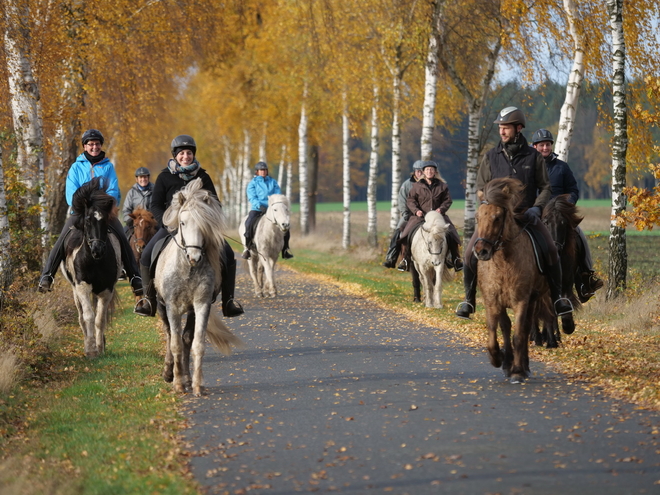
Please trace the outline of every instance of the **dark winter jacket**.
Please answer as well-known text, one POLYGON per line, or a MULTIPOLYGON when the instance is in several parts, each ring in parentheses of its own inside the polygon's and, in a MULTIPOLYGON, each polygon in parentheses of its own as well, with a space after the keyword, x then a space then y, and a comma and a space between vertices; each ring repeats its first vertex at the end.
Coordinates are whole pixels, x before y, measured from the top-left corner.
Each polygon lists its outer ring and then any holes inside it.
MULTIPOLYGON (((160 173, 155 183, 153 190, 150 211, 154 216, 158 223, 159 227, 163 227, 162 220, 164 213, 171 203, 174 194, 181 189, 186 186, 189 181, 184 181, 179 175, 171 173, 170 169, 166 167, 160 173)), ((202 188, 211 192, 215 195, 217 195, 212 179, 204 169, 199 168, 195 178, 202 178, 202 188)))
POLYGON ((551 153, 545 160, 548 174, 551 185, 552 193, 552 198, 564 194, 570 194, 570 202, 576 204, 579 198, 579 189, 573 173, 567 163, 559 159, 557 154, 551 153))
POLYGON ((451 223, 450 219, 446 214, 453 202, 447 185, 444 181, 433 177, 430 184, 424 178, 414 183, 408 195, 407 202, 407 206, 411 213, 411 215, 401 236, 404 241, 418 223, 423 222, 424 216, 418 217, 416 212, 420 211, 425 214, 432 210, 439 209, 446 222, 451 223))
POLYGON ((509 177, 519 179, 525 186, 523 202, 519 205, 519 211, 523 211, 533 206, 538 206, 541 210, 551 198, 551 187, 544 159, 537 150, 529 146, 524 136, 519 135, 520 150, 514 156, 508 157, 502 142, 484 154, 481 161, 477 175, 477 190, 483 190, 486 183, 493 179, 509 177))

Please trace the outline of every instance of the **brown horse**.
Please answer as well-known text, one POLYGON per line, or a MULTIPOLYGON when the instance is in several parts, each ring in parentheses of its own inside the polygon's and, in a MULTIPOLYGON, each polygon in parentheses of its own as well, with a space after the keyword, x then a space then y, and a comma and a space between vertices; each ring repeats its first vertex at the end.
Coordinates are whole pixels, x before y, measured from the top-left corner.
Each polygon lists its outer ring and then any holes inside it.
POLYGON ((140 262, 141 254, 149 240, 154 236, 157 230, 157 222, 151 212, 140 207, 138 207, 131 213, 129 215, 133 220, 133 233, 130 237, 129 242, 136 260, 138 263, 140 262))
POLYGON ((477 239, 474 245, 474 253, 477 259, 478 283, 485 303, 487 326, 489 331, 488 348, 491 365, 502 368, 504 373, 512 383, 521 383, 529 375, 529 360, 528 355, 529 335, 536 302, 541 298, 546 297, 549 290, 545 277, 538 268, 530 235, 515 220, 514 211, 520 202, 523 185, 517 179, 505 178, 491 180, 478 195, 481 203, 476 214, 477 226, 477 239), (506 309, 511 307, 515 316, 513 347, 511 339, 511 322, 506 309), (498 325, 501 329, 504 349, 500 350, 497 333, 498 325))
MULTIPOLYGON (((561 296, 570 300, 575 310, 580 308, 581 304, 573 289, 577 267, 577 235, 576 228, 584 218, 578 215, 576 206, 568 200, 569 194, 554 197, 544 208, 542 220, 550 232, 559 253, 562 271, 561 296)), ((549 307, 544 308, 546 313, 534 319, 531 335, 532 340, 539 346, 545 343, 548 348, 557 347, 561 339, 557 322, 557 318, 549 307), (540 317, 543 322, 543 330, 539 331, 537 322, 540 317)), ((573 313, 561 315, 562 331, 566 334, 572 334, 575 328, 573 313)), ((545 300, 546 305, 550 304, 551 300, 545 300)))

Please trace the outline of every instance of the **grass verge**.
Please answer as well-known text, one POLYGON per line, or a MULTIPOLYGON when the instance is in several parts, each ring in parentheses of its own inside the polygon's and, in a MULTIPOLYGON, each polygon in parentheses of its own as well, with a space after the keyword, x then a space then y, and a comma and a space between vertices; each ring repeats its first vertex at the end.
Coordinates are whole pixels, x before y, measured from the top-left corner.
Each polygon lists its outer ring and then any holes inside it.
POLYGON ((125 304, 116 310, 113 326, 106 332, 106 355, 91 361, 84 356, 81 332, 76 323, 62 328, 58 339, 51 347, 51 380, 43 388, 25 385, 3 398, 2 403, 10 413, 4 419, 13 423, 13 436, 2 440, 3 459, 0 465, 0 484, 3 494, 176 494, 197 493, 197 488, 188 471, 177 433, 183 425, 183 418, 178 412, 180 399, 160 377, 162 365, 162 340, 154 318, 140 318, 133 314, 129 289, 124 282, 119 292, 125 304))

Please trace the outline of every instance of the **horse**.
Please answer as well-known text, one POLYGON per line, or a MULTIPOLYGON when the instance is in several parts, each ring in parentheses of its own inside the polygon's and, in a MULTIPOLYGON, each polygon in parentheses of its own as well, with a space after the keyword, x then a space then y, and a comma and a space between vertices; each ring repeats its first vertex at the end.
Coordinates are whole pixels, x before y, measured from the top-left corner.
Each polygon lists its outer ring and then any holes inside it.
POLYGON ((83 332, 85 353, 88 358, 95 358, 105 352, 105 332, 114 302, 115 294, 114 288, 120 274, 122 264, 119 241, 114 234, 108 232, 109 220, 116 215, 114 199, 101 184, 101 178, 95 178, 82 185, 74 194, 72 200, 72 210, 77 217, 64 245, 65 259, 61 269, 67 281, 71 284, 75 303, 79 314, 79 323, 83 332))
POLYGON ((154 281, 158 296, 158 313, 163 323, 167 344, 163 373, 164 381, 173 382, 175 392, 183 393, 191 386, 194 395, 201 396, 203 391, 202 361, 204 356, 205 336, 222 353, 231 355, 231 345, 237 346, 242 343, 223 322, 217 311, 212 310, 212 304, 220 290, 221 282, 221 266, 224 247, 224 218, 221 204, 213 194, 202 188, 202 180, 197 178, 175 193, 170 206, 163 215, 163 223, 172 234, 172 240, 161 250, 156 267, 154 281), (191 380, 190 367, 191 351, 194 370, 191 380), (184 315, 187 322, 183 326, 184 315))
POLYGON ((424 221, 413 234, 410 243, 411 258, 414 268, 419 275, 424 294, 424 302, 426 307, 435 308, 442 308, 442 282, 452 280, 452 273, 445 268, 445 259, 448 247, 446 240, 446 234, 449 227, 444 220, 442 215, 436 211, 432 210, 425 214, 424 221))
MULTIPOLYGON (((278 258, 284 246, 284 236, 290 226, 290 218, 289 201, 285 195, 275 194, 268 197, 268 209, 256 226, 252 244, 250 251, 251 255, 248 263, 250 274, 254 284, 254 289, 256 297, 263 297, 268 296, 272 298, 277 297, 277 290, 274 278, 274 268, 278 258)), ((242 242, 245 246, 245 217, 239 228, 239 233, 242 242)))
MULTIPOLYGON (((542 220, 550 232, 559 253, 562 271, 561 296, 570 300, 575 309, 579 309, 581 304, 573 289, 577 264, 577 235, 576 228, 584 218, 578 215, 576 206, 568 200, 569 194, 558 196, 550 200, 543 210, 542 220)), ((531 336, 536 345, 541 346, 545 341, 547 348, 556 348, 561 340, 556 316, 546 308, 542 331, 539 330, 538 323, 539 318, 534 318, 531 336)), ((565 334, 572 334, 575 328, 573 313, 561 315, 562 329, 565 334)), ((544 304, 548 304, 552 301, 546 300, 544 304)))
POLYGON ((538 268, 531 239, 526 230, 515 221, 514 212, 521 200, 521 193, 524 187, 520 181, 510 178, 493 179, 477 194, 481 203, 476 214, 476 240, 474 246, 474 253, 477 259, 478 284, 484 301, 489 335, 487 347, 491 364, 496 367, 502 367, 505 376, 510 378, 511 383, 522 383, 529 374, 529 361, 528 354, 529 336, 533 315, 537 301, 548 296, 549 288, 545 277, 538 268), (507 313, 507 308, 513 309, 515 320, 513 347, 511 340, 511 321, 507 313), (500 350, 497 333, 498 325, 501 329, 503 340, 503 351, 500 350))
POLYGON ((157 228, 157 222, 152 213, 149 211, 138 206, 133 212, 129 214, 129 217, 133 219, 133 233, 130 237, 129 242, 136 260, 139 265, 142 252, 149 241, 156 234, 157 228))

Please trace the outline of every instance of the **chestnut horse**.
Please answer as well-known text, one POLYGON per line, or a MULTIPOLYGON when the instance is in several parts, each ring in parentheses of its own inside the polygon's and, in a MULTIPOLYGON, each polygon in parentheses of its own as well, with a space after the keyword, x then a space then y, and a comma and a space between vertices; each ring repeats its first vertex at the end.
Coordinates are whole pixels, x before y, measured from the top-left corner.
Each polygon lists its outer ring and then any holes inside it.
POLYGON ((505 178, 491 180, 478 195, 481 203, 476 214, 476 241, 474 245, 474 253, 477 259, 478 284, 484 301, 489 336, 487 345, 491 364, 496 367, 502 367, 505 376, 510 377, 511 383, 521 383, 529 375, 529 360, 528 355, 529 335, 536 302, 541 298, 546 297, 549 290, 545 277, 539 270, 535 257, 534 248, 529 233, 514 219, 514 211, 520 202, 523 185, 518 179, 505 178), (511 336, 511 321, 507 313, 507 307, 513 310, 515 318, 513 346, 511 336), (503 351, 499 346, 497 332, 498 326, 502 329, 503 351))
POLYGON ((155 234, 157 230, 157 222, 151 212, 140 207, 138 207, 131 213, 129 215, 133 220, 133 233, 130 237, 129 242, 136 260, 139 265, 142 252, 147 244, 155 234))
MULTIPOLYGON (((542 220, 550 232, 559 253, 562 270, 561 297, 569 299, 576 310, 580 308, 581 304, 573 289, 577 267, 577 234, 576 229, 583 218, 578 215, 576 206, 568 200, 569 194, 554 197, 544 208, 542 220)), ((547 348, 555 348, 561 340, 556 316, 549 307, 544 308, 538 307, 539 311, 545 308, 545 314, 534 318, 531 337, 535 344, 540 346, 546 343, 547 348), (543 329, 539 332, 538 321, 540 317, 543 323, 543 329)), ((566 334, 572 334, 575 328, 573 313, 561 315, 562 331, 566 334)), ((546 305, 552 301, 546 300, 546 305)))

